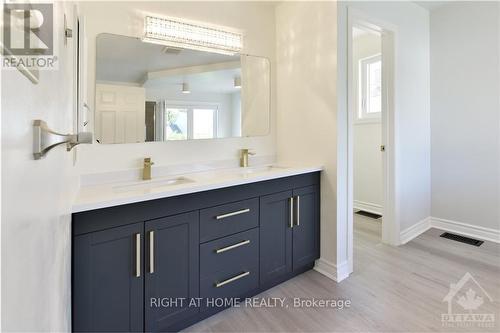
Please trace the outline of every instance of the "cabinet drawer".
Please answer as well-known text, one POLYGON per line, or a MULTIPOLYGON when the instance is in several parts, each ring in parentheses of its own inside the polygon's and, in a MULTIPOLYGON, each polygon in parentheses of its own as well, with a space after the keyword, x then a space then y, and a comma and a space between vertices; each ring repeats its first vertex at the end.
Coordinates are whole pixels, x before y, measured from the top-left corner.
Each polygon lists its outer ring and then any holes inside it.
POLYGON ((211 307, 209 301, 216 298, 231 298, 242 297, 247 293, 258 288, 259 284, 258 259, 255 259, 253 265, 249 265, 250 263, 238 265, 239 267, 229 270, 216 272, 201 279, 200 284, 200 296, 204 299, 203 304, 209 308, 211 307))
POLYGON ((219 271, 233 271, 242 265, 240 263, 248 263, 252 266, 257 264, 259 255, 259 229, 255 228, 250 230, 203 244, 200 247, 200 275, 203 277, 211 275, 219 271))
POLYGON ((254 198, 237 202, 209 208, 200 211, 200 242, 202 243, 253 228, 258 226, 258 218, 259 202, 258 198, 254 198))

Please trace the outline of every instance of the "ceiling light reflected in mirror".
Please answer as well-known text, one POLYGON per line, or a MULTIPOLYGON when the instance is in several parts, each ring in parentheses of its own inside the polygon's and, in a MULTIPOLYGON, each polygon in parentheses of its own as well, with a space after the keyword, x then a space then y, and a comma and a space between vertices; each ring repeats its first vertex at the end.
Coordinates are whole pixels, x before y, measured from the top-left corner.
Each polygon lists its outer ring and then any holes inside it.
POLYGON ((185 94, 189 94, 191 92, 189 88, 189 84, 187 83, 183 83, 182 86, 182 90, 181 92, 185 94))

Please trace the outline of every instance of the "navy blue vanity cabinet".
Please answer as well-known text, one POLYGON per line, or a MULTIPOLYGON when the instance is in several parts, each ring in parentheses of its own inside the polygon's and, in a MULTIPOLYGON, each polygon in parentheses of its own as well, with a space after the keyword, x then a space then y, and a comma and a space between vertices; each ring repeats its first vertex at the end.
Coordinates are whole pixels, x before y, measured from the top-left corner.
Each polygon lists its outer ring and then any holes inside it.
POLYGON ((313 185, 260 197, 260 283, 266 285, 272 285, 284 278, 292 271, 299 271, 308 266, 319 258, 319 191, 318 186, 313 185))
POLYGON ((196 211, 145 222, 146 251, 145 256, 145 328, 146 332, 170 331, 172 326, 197 314, 199 309, 189 304, 190 300, 199 297, 199 213, 196 211))
POLYGON ((143 300, 144 268, 142 257, 144 250, 144 242, 143 223, 137 223, 121 227, 80 235, 74 238, 73 249, 77 256, 73 258, 73 285, 72 289, 73 305, 73 315, 72 319, 73 331, 78 332, 100 332, 119 331, 124 332, 137 331, 143 331, 143 316, 144 304, 143 300))
POLYGON ((260 197, 260 283, 265 284, 276 280, 285 276, 292 271, 292 215, 291 210, 294 208, 291 200, 293 191, 285 191, 260 197))
POLYGON ((204 301, 204 310, 218 307, 209 301, 212 299, 223 298, 236 298, 243 297, 250 292, 258 289, 259 285, 259 228, 255 228, 250 230, 246 231, 205 243, 200 245, 201 270, 200 275, 200 294, 204 301))
POLYGON ((230 305, 218 305, 207 301, 225 298, 224 302, 243 297, 250 297, 312 268, 319 255, 319 239, 320 177, 319 171, 303 174, 182 195, 74 213, 72 217, 72 323, 74 332, 128 332, 135 331, 158 332, 178 331, 214 314, 230 305))
POLYGON ((294 221, 292 230, 293 234, 293 249, 292 253, 293 263, 293 271, 309 264, 319 257, 320 252, 319 243, 319 196, 318 187, 314 185, 293 190, 294 206, 294 221))
POLYGON ((259 223, 259 216, 258 212, 259 202, 259 198, 254 198, 240 201, 208 208, 200 211, 200 241, 201 243, 249 229, 257 227, 259 223))

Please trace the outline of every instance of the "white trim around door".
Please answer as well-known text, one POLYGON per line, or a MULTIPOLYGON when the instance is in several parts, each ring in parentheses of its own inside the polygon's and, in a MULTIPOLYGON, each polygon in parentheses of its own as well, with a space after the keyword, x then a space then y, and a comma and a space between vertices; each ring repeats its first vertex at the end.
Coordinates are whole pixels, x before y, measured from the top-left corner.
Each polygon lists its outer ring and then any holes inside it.
MULTIPOLYGON (((385 147, 383 158, 383 188, 384 186, 382 209, 383 220, 382 225, 382 241, 387 244, 394 245, 400 245, 400 229, 398 217, 398 206, 396 186, 397 173, 396 152, 395 103, 395 87, 396 37, 397 31, 396 27, 385 22, 381 22, 366 15, 358 10, 348 6, 347 11, 347 58, 342 62, 348 66, 346 72, 339 72, 339 82, 344 75, 347 82, 347 88, 344 96, 339 89, 339 99, 345 98, 347 108, 339 108, 339 113, 344 112, 348 113, 338 117, 347 119, 346 130, 340 129, 339 135, 346 134, 347 140, 339 140, 339 172, 345 172, 347 176, 347 183, 339 182, 338 216, 347 218, 347 247, 349 273, 353 271, 353 223, 354 201, 353 191, 354 187, 353 174, 353 127, 355 122, 356 108, 357 103, 354 84, 353 71, 352 57, 353 53, 352 38, 352 27, 359 27, 363 29, 368 29, 381 35, 382 44, 382 143, 385 147), (346 193, 346 200, 341 196, 346 193)), ((338 244, 339 252, 346 244, 338 244)))

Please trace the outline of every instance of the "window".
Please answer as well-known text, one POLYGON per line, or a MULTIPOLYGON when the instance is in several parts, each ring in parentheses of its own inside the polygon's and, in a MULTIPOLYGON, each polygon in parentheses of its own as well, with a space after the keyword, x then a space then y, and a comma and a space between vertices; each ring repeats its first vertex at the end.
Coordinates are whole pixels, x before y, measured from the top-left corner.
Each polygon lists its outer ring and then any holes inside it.
POLYGON ((382 64, 380 55, 376 55, 368 58, 362 59, 359 62, 359 108, 358 119, 369 119, 380 118, 382 109, 382 64))
POLYGON ((217 118, 218 106, 214 105, 200 105, 167 105, 165 112, 165 140, 207 139, 217 137, 217 118))
POLYGON ((216 111, 212 108, 194 108, 193 111, 193 139, 205 139, 212 138, 216 137, 215 128, 216 128, 215 123, 215 117, 216 111))
POLYGON ((167 107, 166 112, 166 131, 165 129, 166 136, 166 140, 187 140, 188 136, 188 109, 184 108, 173 108, 167 107))

